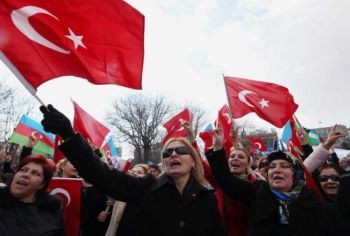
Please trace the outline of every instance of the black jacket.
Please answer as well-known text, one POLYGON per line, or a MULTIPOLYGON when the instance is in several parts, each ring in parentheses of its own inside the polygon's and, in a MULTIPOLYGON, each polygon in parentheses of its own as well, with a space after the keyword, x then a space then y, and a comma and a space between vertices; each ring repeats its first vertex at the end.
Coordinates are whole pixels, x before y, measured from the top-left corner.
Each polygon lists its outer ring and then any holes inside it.
POLYGON ((317 236, 340 235, 340 217, 336 207, 332 204, 321 201, 317 197, 313 192, 304 188, 297 199, 288 205, 290 216, 288 225, 283 225, 279 223, 278 203, 270 189, 268 183, 264 181, 257 181, 253 184, 239 179, 231 174, 223 150, 216 151, 210 150, 206 154, 213 173, 218 183, 225 193, 233 199, 241 202, 250 208, 250 235, 263 236, 273 235, 276 236, 280 235, 301 236, 317 236))
POLYGON ((105 194, 119 201, 136 204, 138 208, 136 219, 138 234, 143 236, 147 235, 158 236, 204 236, 208 235, 217 236, 223 235, 223 231, 217 206, 216 198, 212 192, 202 186, 192 177, 185 186, 184 192, 181 196, 173 182, 167 175, 164 175, 157 180, 150 174, 143 178, 139 178, 127 175, 117 170, 111 170, 97 158, 93 151, 80 135, 77 134, 60 145, 60 149, 76 168, 81 176, 105 194))
POLYGON ((350 232, 350 172, 346 172, 341 178, 340 183, 340 187, 337 194, 336 201, 341 213, 341 215, 344 219, 344 223, 343 221, 344 226, 343 228, 344 232, 350 232))
POLYGON ((65 236, 65 230, 62 218, 60 201, 55 197, 47 194, 43 194, 37 197, 33 203, 26 203, 18 201, 11 194, 8 188, 0 188, 0 236, 65 236))
POLYGON ((111 214, 109 214, 105 222, 101 222, 96 219, 101 212, 106 210, 106 206, 107 196, 101 193, 93 186, 89 187, 83 187, 82 190, 81 215, 80 230, 81 236, 105 236, 109 223, 111 214))

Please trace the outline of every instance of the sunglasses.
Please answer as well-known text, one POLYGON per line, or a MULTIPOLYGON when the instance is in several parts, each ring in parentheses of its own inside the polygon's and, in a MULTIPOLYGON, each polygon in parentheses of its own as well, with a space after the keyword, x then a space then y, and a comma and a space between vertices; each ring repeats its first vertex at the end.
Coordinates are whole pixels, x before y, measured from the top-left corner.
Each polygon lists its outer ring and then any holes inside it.
POLYGON ((324 175, 320 175, 318 178, 320 182, 325 182, 329 180, 327 179, 331 179, 333 181, 340 181, 340 177, 336 175, 332 175, 328 176, 324 175))
POLYGON ((163 153, 163 158, 167 158, 171 156, 174 151, 178 155, 182 155, 191 154, 190 150, 187 147, 183 146, 182 147, 170 148, 164 150, 163 153))

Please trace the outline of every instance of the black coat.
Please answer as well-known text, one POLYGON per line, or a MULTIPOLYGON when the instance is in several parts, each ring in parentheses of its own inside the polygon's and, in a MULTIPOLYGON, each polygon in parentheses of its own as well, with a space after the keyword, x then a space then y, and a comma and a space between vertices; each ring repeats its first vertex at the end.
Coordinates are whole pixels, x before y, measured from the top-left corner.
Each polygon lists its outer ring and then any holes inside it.
POLYGON ((181 196, 173 182, 167 175, 164 175, 157 180, 153 176, 149 175, 143 178, 139 178, 127 175, 117 170, 110 170, 107 165, 100 161, 86 142, 79 134, 77 134, 60 145, 60 149, 76 168, 81 176, 105 194, 119 201, 136 204, 138 208, 136 219, 137 223, 137 230, 139 235, 166 236, 207 236, 205 235, 218 236, 223 235, 223 230, 217 206, 217 202, 214 194, 210 191, 202 186, 192 177, 185 186, 184 192, 181 196))
POLYGON ((344 219, 343 225, 344 224, 343 228, 344 232, 350 232, 350 172, 346 172, 341 178, 340 183, 340 187, 337 194, 336 201, 341 213, 341 215, 344 219))
POLYGON ((108 216, 105 222, 101 222, 96 219, 101 212, 106 210, 106 206, 107 196, 101 193, 93 186, 89 187, 83 187, 82 190, 81 215, 80 230, 81 236, 105 236, 109 224, 111 213, 108 216))
POLYGON ((210 150, 206 154, 213 173, 218 183, 225 193, 233 199, 241 202, 250 208, 250 235, 259 236, 277 235, 304 236, 320 236, 339 235, 339 227, 340 217, 336 207, 332 204, 321 201, 313 192, 304 188, 300 193, 299 198, 289 204, 288 208, 290 216, 288 225, 279 224, 278 202, 271 191, 267 182, 263 181, 257 181, 253 184, 239 179, 231 174, 223 150, 216 151, 210 150))
POLYGON ((0 188, 0 236, 65 236, 65 230, 62 218, 62 210, 60 201, 55 197, 45 194, 38 196, 33 203, 26 203, 17 201, 15 197, 11 195, 8 188, 0 188))

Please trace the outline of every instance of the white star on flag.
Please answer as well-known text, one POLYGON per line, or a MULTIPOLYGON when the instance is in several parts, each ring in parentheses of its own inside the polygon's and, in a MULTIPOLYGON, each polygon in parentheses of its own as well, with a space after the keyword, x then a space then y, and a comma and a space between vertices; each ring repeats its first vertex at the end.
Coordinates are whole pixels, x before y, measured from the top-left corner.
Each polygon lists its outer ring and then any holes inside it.
POLYGON ((268 103, 271 101, 268 101, 263 98, 262 98, 260 102, 259 103, 261 106, 261 108, 268 107, 269 107, 268 103))
POLYGON ((69 35, 65 35, 65 36, 73 41, 75 49, 76 49, 80 46, 86 49, 86 47, 82 41, 83 36, 74 35, 76 34, 69 28, 68 27, 69 33, 69 35))

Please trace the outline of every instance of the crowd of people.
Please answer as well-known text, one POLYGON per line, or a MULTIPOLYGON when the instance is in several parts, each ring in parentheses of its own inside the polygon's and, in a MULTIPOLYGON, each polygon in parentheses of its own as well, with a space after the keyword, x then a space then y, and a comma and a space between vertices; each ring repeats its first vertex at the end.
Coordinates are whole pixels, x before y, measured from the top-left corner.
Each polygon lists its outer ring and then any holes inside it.
POLYGON ((42 124, 45 131, 60 135, 64 141, 59 148, 65 157, 57 164, 41 155, 30 153, 36 140, 31 140, 21 151, 19 164, 7 181, 0 189, 0 235, 65 235, 65 229, 62 217, 63 206, 57 198, 47 193, 47 188, 53 176, 65 178, 82 178, 80 221, 80 235, 134 236, 141 235, 181 235, 215 236, 226 235, 230 236, 261 235, 348 235, 350 231, 350 182, 349 161, 345 158, 340 160, 332 150, 336 141, 344 135, 334 127, 325 142, 313 149, 300 137, 304 151, 304 156, 296 157, 289 152, 273 151, 255 160, 239 143, 238 136, 233 131, 231 137, 234 144, 228 154, 224 148, 224 133, 220 124, 213 130, 213 146, 205 152, 205 159, 198 148, 190 122, 184 122, 183 127, 187 132, 187 137, 175 137, 168 140, 161 149, 162 170, 156 165, 137 164, 126 173, 114 168, 113 163, 92 148, 90 144, 78 133, 74 131, 68 118, 52 106, 40 107, 43 117, 42 124))

